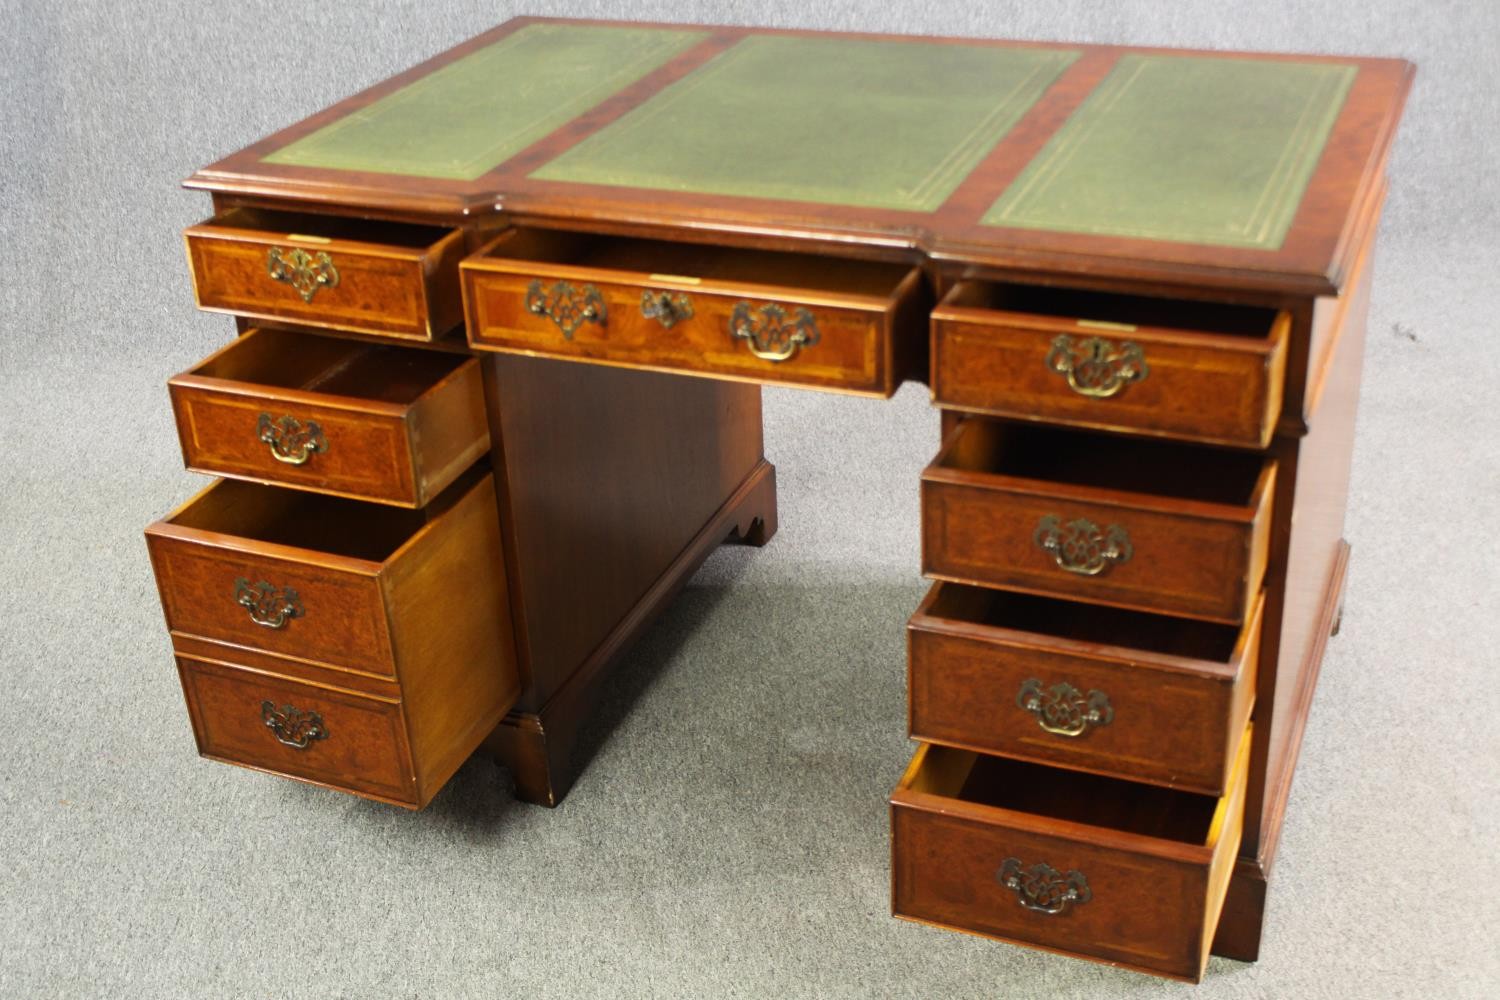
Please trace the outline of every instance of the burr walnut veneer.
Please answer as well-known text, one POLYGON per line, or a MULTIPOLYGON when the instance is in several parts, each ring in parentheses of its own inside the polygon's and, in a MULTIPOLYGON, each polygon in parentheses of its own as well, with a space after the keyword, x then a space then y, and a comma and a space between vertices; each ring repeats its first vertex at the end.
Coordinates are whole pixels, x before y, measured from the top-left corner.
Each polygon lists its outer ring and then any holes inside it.
POLYGON ((518 18, 203 169, 186 183, 213 196, 212 216, 184 234, 198 305, 235 317, 239 337, 169 383, 186 466, 222 478, 146 532, 192 727, 202 755, 419 810, 476 749, 499 756, 524 800, 556 805, 583 766, 574 742, 608 671, 717 544, 765 544, 776 532, 775 474, 763 455, 759 386, 770 383, 888 398, 907 380, 929 384, 943 434, 921 479, 922 570, 934 583, 908 624, 909 731, 919 748, 891 798, 893 905, 896 915, 1184 979, 1200 978, 1209 953, 1255 958, 1282 819, 1325 643, 1336 632, 1348 547, 1341 538, 1372 258, 1388 154, 1414 70, 1403 61, 518 18))

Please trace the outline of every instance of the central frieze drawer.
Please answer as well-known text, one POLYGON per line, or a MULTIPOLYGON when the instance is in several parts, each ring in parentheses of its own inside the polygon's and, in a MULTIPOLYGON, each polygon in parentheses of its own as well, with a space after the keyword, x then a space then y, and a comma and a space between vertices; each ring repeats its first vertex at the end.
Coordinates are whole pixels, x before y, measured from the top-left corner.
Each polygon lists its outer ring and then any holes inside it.
POLYGON ((1227 792, 1236 750, 1253 706, 1264 598, 1260 599, 1242 627, 1100 607, 951 583, 937 583, 909 622, 909 732, 913 738, 1214 795, 1227 792))
POLYGON ((1281 409, 1290 315, 1270 309, 972 281, 958 283, 932 312, 932 394, 938 405, 1000 416, 1204 441, 1264 447, 1269 441, 1281 409))
POLYGON ((925 340, 924 289, 920 272, 906 265, 789 253, 524 228, 507 231, 461 265, 470 346, 537 356, 890 396, 912 369, 925 340))
POLYGON ((358 342, 275 329, 260 329, 249 333, 168 382, 186 467, 194 471, 264 482, 411 507, 425 504, 490 449, 480 361, 460 355, 358 342))
POLYGON ((1194 982, 1202 977, 1242 836, 1250 740, 1249 730, 1243 732, 1228 793, 1219 798, 1077 773, 940 746, 922 745, 892 796, 893 912, 898 916, 1110 962, 1194 982))
POLYGON ((240 207, 188 228, 184 234, 199 309, 415 341, 431 341, 454 327, 461 319, 456 270, 464 252, 463 232, 439 227, 240 207))
POLYGON ((1245 619, 1265 573, 1276 462, 1256 454, 967 418, 958 425, 922 476, 923 572, 931 578, 1237 624, 1245 619))

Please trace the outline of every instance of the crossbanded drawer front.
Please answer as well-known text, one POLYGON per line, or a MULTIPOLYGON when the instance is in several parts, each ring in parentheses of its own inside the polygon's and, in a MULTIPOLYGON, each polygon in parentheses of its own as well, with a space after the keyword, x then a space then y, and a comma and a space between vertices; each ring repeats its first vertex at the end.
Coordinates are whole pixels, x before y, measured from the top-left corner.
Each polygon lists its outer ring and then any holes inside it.
POLYGON ((455 355, 328 338, 281 330, 254 330, 168 382, 186 466, 191 470, 411 507, 424 505, 490 448, 479 361, 455 355))
POLYGON ((210 758, 260 769, 411 807, 416 804, 416 785, 400 701, 278 677, 228 663, 178 654, 178 669, 200 753, 210 758))
POLYGON ((934 579, 1014 589, 1049 596, 1230 623, 1242 623, 1264 574, 1276 463, 1257 455, 1094 435, 970 418, 961 423, 922 477, 923 571, 934 579))
POLYGON ((330 664, 365 673, 394 677, 395 670, 388 619, 376 575, 380 565, 371 563, 366 573, 319 565, 304 557, 219 548, 180 538, 153 538, 152 553, 168 625, 172 630, 330 664))
POLYGON ((932 392, 938 405, 1013 418, 1158 435, 1188 440, 1264 447, 1271 437, 1281 406, 1291 316, 1266 309, 980 282, 960 282, 932 313, 932 392))
POLYGON ((471 347, 642 368, 792 384, 887 396, 898 386, 922 332, 916 309, 922 293, 918 272, 900 265, 823 258, 809 255, 670 244, 653 241, 518 229, 463 262, 464 290, 471 347))
POLYGON ((1238 744, 1253 705, 1263 597, 1242 627, 1097 607, 948 583, 935 584, 908 625, 910 648, 910 734, 913 738, 1213 795, 1226 793, 1238 744))
POLYGON ((464 250, 463 233, 445 228, 238 207, 190 228, 184 233, 197 301, 201 309, 414 341, 431 341, 455 326, 461 317, 456 268, 464 250))
POLYGON ((1163 976, 1194 981, 1202 977, 1242 834, 1249 737, 1243 734, 1229 794, 1217 798, 1069 772, 937 746, 922 745, 892 797, 893 911, 898 916, 1122 965, 1163 976))

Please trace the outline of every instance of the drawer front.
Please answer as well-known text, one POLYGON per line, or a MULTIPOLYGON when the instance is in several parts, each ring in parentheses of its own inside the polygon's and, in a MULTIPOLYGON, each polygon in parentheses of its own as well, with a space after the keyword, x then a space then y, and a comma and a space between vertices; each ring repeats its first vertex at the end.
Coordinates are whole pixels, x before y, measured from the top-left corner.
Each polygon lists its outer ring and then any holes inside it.
MULTIPOLYGON (((795 384, 886 396, 894 391, 891 326, 896 302, 830 303, 793 295, 774 298, 669 284, 645 285, 601 278, 554 278, 472 270, 464 268, 471 346, 677 372, 711 374, 764 382, 795 384)), ((914 273, 901 294, 909 294, 916 284, 914 273)))
POLYGON ((451 329, 461 317, 456 270, 463 251, 462 234, 455 232, 422 249, 240 229, 211 222, 187 229, 185 236, 197 301, 202 309, 417 341, 429 341, 451 329))
MULTIPOLYGON (((1242 834, 1246 755, 1240 756, 1233 790, 1224 800, 1210 843, 1190 844, 982 806, 927 793, 913 793, 905 781, 892 798, 893 912, 899 916, 1130 967, 1164 976, 1195 981, 1201 978, 1242 834)), ((920 769, 923 749, 912 767, 920 769)))
POLYGON ((1255 516, 1244 520, 1209 517, 1148 506, 1086 500, 1061 489, 1054 495, 995 487, 928 480, 922 483, 923 571, 932 578, 1018 589, 1033 593, 1227 622, 1242 622, 1263 575, 1268 537, 1270 476, 1264 477, 1255 516))
POLYGON ((366 576, 290 558, 249 550, 256 543, 222 536, 223 545, 159 535, 147 535, 169 629, 334 665, 351 670, 383 676, 395 676, 390 631, 378 579, 373 575, 366 576))
POLYGON ((1094 428, 1142 432, 1182 439, 1263 447, 1269 440, 1281 407, 1288 324, 1283 314, 1269 339, 1147 332, 1110 332, 989 317, 982 310, 935 309, 932 324, 932 393, 937 405, 1014 418, 1094 428))
POLYGON ((260 769, 407 806, 416 805, 416 790, 400 703, 270 675, 225 663, 178 655, 177 664, 200 753, 214 759, 260 769))
POLYGON ((325 350, 331 339, 275 330, 255 330, 168 382, 185 462, 190 470, 411 507, 424 505, 490 448, 482 376, 478 360, 468 358, 452 367, 430 364, 435 353, 346 342, 325 350), (266 377, 269 364, 306 377, 312 388, 292 388, 255 381, 254 376, 266 377), (338 378, 358 368, 357 384, 319 392, 319 378, 338 378), (402 385, 400 401, 358 396, 362 388, 375 397, 382 391, 377 381, 402 385), (309 364, 296 353, 303 347, 326 357, 309 364), (318 370, 325 360, 333 365, 329 373, 318 370))
MULTIPOLYGON (((913 738, 1219 796, 1229 788, 1234 756, 1253 704, 1263 598, 1246 622, 1227 662, 1199 661, 1147 651, 1102 646, 940 618, 919 611, 909 625, 910 734, 913 738)), ((1097 612, 1078 605, 1080 616, 1097 612)))
POLYGON ((405 421, 399 416, 247 396, 214 387, 173 382, 170 392, 186 466, 193 471, 288 485, 337 494, 413 506, 420 502, 414 475, 414 459, 405 421))

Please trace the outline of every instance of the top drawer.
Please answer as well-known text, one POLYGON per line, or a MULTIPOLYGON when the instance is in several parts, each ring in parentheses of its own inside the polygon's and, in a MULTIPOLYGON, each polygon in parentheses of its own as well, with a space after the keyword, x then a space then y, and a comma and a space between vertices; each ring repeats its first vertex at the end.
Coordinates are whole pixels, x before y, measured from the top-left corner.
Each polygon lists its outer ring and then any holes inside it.
POLYGON ((932 313, 932 391, 938 405, 994 415, 1208 442, 1264 447, 1270 440, 1281 407, 1290 315, 1260 308, 972 281, 957 284, 932 313))
POLYGON ((238 207, 184 231, 197 302, 201 309, 416 341, 430 341, 450 330, 462 318, 456 271, 463 252, 463 233, 446 228, 238 207))
POLYGON ((524 228, 511 230, 461 264, 470 346, 556 358, 888 396, 899 386, 923 340, 921 274, 907 265, 778 252, 524 228))

